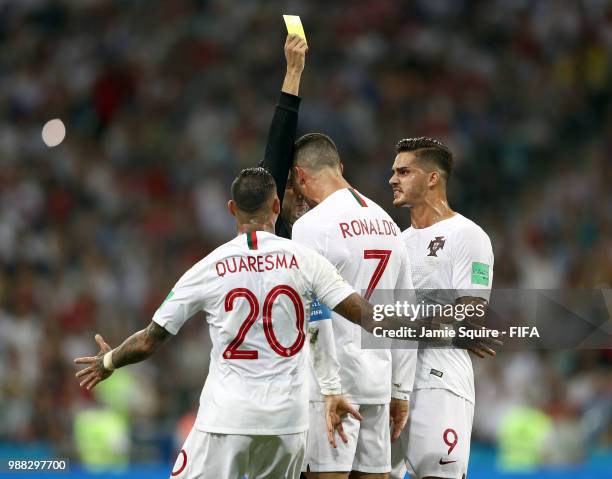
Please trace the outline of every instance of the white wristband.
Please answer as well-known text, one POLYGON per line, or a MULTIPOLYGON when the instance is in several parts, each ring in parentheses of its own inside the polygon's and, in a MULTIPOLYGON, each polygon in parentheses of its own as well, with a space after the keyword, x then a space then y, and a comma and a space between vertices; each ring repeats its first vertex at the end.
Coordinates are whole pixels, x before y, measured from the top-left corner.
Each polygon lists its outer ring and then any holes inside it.
POLYGON ((113 364, 112 357, 113 350, 112 350, 104 354, 103 361, 103 365, 106 370, 112 371, 116 368, 113 364))

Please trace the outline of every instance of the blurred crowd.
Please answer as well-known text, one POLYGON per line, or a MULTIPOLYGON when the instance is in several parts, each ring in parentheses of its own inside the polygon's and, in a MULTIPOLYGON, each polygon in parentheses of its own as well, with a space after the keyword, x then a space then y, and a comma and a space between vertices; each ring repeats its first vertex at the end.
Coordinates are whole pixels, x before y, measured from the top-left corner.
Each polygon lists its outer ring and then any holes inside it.
MULTIPOLYGON (((387 182, 398 138, 429 135, 448 143, 455 155, 455 170, 449 186, 451 206, 481 225, 493 240, 496 288, 611 288, 612 267, 612 5, 607 0, 484 0, 355 0, 350 2, 189 0, 0 0, 0 271, 0 442, 15 444, 48 443, 60 454, 75 455, 74 416, 99 404, 100 399, 78 389, 72 357, 96 353, 93 335, 98 331, 113 347, 130 332, 142 328, 184 270, 235 233, 232 218, 225 212, 230 183, 240 168, 256 164, 262 158, 267 131, 284 73, 282 13, 300 13, 310 45, 301 90, 300 132, 323 131, 337 142, 348 178, 358 189, 385 207, 403 229, 409 224, 409 210, 394 211, 387 182), (62 118, 68 131, 64 143, 50 150, 41 139, 41 126, 51 118, 62 118)), ((612 445, 612 352, 608 350, 506 353, 491 361, 474 361, 478 394, 473 439, 494 444, 499 441, 504 413, 519 405, 535 408, 552 421, 554 447, 574 452, 561 461, 582 461, 594 447, 612 445)), ((133 386, 127 401, 131 455, 135 460, 159 460, 159 450, 171 451, 174 432, 195 409, 206 374, 210 344, 202 316, 197 316, 155 358, 129 369, 133 386)))

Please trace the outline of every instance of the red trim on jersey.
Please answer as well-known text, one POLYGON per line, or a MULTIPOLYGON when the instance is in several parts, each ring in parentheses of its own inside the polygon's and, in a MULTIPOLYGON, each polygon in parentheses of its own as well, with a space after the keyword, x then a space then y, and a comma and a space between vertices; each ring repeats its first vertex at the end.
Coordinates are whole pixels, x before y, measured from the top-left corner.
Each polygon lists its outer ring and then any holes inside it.
POLYGON ((353 189, 352 188, 348 188, 348 191, 352 194, 355 199, 362 207, 366 207, 368 206, 364 199, 353 189))
POLYGON ((187 464, 187 455, 184 449, 181 449, 180 453, 179 454, 183 456, 183 463, 180 468, 176 471, 171 471, 171 476, 176 476, 180 474, 185 468, 187 464))

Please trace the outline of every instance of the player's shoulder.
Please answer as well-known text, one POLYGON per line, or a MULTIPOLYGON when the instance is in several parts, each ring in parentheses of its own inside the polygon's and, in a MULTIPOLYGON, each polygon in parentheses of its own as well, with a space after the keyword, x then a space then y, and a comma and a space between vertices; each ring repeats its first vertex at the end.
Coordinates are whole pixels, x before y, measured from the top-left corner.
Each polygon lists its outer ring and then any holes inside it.
POLYGON ((301 232, 310 236, 314 235, 324 230, 323 226, 327 224, 333 217, 333 212, 328 208, 321 204, 309 210, 294 222, 292 229, 292 237, 297 232, 301 232))
POLYGON ((292 235, 296 230, 300 230, 306 228, 314 222, 315 222, 317 216, 314 210, 309 210, 300 217, 293 223, 292 230, 292 235))
POLYGON ((241 234, 231 240, 220 245, 210 252, 191 267, 190 270, 194 271, 197 270, 202 270, 208 266, 212 265, 226 257, 234 255, 240 248, 239 243, 241 234))
POLYGON ((371 211, 375 212, 376 215, 384 217, 384 218, 394 222, 391 217, 383 207, 382 207, 376 202, 368 197, 361 195, 363 199, 364 199, 367 206, 371 211))
POLYGON ((490 242, 489 236, 488 235, 481 226, 476 223, 472 220, 458 213, 453 217, 454 222, 453 227, 453 232, 458 236, 475 237, 486 238, 486 240, 490 242))

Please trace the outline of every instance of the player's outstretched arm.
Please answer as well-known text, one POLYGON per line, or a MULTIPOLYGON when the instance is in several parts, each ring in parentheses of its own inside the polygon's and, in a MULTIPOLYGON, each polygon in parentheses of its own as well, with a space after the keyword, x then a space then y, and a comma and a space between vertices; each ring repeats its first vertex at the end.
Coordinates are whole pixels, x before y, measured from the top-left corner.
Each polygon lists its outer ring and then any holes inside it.
MULTIPOLYGON (((380 327, 388 330, 408 327, 418 330, 422 328, 433 329, 439 328, 442 324, 437 322, 435 318, 428 317, 407 322, 397 317, 386 317, 380 321, 371 320, 374 316, 374 311, 373 306, 357 293, 353 293, 335 307, 334 311, 367 331, 372 333, 376 327, 380 327)), ((465 338, 461 341, 453 341, 454 346, 472 351, 477 350, 485 354, 496 355, 493 348, 502 346, 504 342, 491 338, 485 338, 469 339, 465 338)), ((459 324, 474 330, 485 330, 485 327, 471 322, 466 319, 459 324)), ((451 346, 444 341, 433 339, 422 339, 431 344, 439 343, 440 346, 451 346)))
POLYGON ((159 348, 171 335, 167 330, 152 321, 146 328, 131 335, 118 348, 112 349, 98 333, 94 338, 101 349, 95 357, 81 357, 74 360, 75 364, 84 364, 88 366, 76 373, 76 377, 81 379, 80 386, 89 390, 97 384, 110 376, 114 369, 127 365, 143 361, 156 352, 159 348))
POLYGON ((398 329, 402 327, 417 327, 418 321, 411 322, 414 324, 407 323, 395 317, 386 317, 379 321, 373 321, 374 309, 372 305, 357 293, 353 293, 337 305, 334 309, 334 311, 353 323, 372 333, 376 327, 381 327, 384 329, 398 329))

